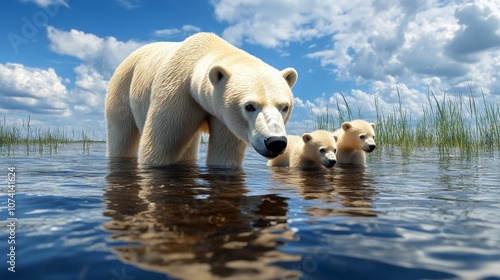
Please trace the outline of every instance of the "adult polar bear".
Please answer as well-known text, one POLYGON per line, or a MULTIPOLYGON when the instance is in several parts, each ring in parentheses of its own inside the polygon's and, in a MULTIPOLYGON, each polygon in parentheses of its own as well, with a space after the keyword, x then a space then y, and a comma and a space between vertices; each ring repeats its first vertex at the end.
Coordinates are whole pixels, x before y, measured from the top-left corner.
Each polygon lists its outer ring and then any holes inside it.
POLYGON ((184 161, 197 161, 201 132, 208 129, 209 135, 207 166, 240 166, 243 160, 247 144, 251 144, 258 153, 269 158, 276 157, 285 150, 287 144, 285 126, 291 114, 293 96, 291 90, 297 79, 297 73, 292 67, 279 71, 255 57, 233 46, 214 34, 208 33, 198 33, 181 42, 162 42, 149 44, 136 50, 119 65, 109 83, 105 104, 105 114, 107 125, 107 149, 109 157, 138 157, 139 164, 154 165, 166 165, 184 161))

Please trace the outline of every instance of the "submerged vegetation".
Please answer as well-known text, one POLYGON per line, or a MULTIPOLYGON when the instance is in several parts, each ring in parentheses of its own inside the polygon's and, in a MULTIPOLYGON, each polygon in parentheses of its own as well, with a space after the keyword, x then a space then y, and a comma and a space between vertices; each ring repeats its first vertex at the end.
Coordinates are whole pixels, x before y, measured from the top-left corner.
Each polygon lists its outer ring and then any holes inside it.
POLYGON ((12 155, 17 152, 21 151, 27 155, 36 154, 57 154, 59 148, 66 145, 74 143, 82 143, 82 152, 89 153, 92 144, 101 141, 96 141, 83 130, 79 132, 73 130, 70 132, 64 127, 38 127, 30 125, 31 118, 19 124, 6 124, 5 116, 3 122, 0 122, 0 155, 12 155))
MULTIPOLYGON (((461 95, 455 98, 445 96, 439 100, 429 88, 421 108, 422 112, 413 112, 403 108, 400 94, 398 89, 399 103, 394 106, 392 110, 382 109, 378 100, 375 100, 376 112, 376 125, 377 143, 383 147, 398 146, 405 152, 411 151, 418 147, 437 147, 441 156, 456 154, 468 156, 475 155, 484 150, 497 150, 500 146, 500 102, 488 103, 483 93, 480 97, 474 97, 472 90, 469 96, 461 95)), ((328 107, 326 113, 315 116, 318 129, 336 130, 343 122, 362 117, 360 109, 356 116, 342 94, 343 101, 338 102, 333 112, 328 107)))

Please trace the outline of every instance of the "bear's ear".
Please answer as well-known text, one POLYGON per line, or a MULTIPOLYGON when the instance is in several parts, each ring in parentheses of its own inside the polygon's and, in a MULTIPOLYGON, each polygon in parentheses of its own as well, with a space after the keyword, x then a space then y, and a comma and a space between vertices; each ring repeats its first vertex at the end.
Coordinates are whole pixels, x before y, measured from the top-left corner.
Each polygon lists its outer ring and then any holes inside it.
POLYGON ((308 133, 306 133, 302 135, 302 138, 304 142, 305 143, 309 142, 312 138, 312 136, 308 133))
POLYGON ((374 130, 376 126, 376 124, 375 123, 370 123, 370 125, 371 125, 374 130))
POLYGON ((212 67, 209 72, 209 79, 213 86, 216 86, 222 79, 226 79, 229 78, 230 74, 228 70, 222 66, 220 65, 216 65, 212 67))
POLYGON ((342 125, 342 128, 343 130, 347 130, 353 126, 348 122, 344 122, 342 125))
POLYGON ((295 84, 297 80, 298 76, 298 74, 295 69, 291 68, 286 68, 280 72, 283 77, 286 81, 289 87, 292 88, 295 84))
POLYGON ((338 140, 338 136, 337 135, 333 135, 333 137, 336 143, 338 140))

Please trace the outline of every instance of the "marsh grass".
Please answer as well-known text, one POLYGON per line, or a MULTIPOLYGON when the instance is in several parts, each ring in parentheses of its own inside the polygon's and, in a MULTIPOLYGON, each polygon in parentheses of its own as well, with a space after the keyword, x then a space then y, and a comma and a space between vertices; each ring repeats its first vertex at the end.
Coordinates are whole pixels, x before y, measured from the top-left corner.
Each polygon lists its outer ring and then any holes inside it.
MULTIPOLYGON (((341 94, 342 102, 337 101, 335 110, 332 112, 328 106, 326 108, 326 112, 323 114, 315 116, 316 118, 317 129, 333 131, 339 128, 342 123, 353 119, 353 114, 351 108, 348 103, 343 94, 341 94), (344 110, 341 104, 345 106, 344 110)), ((361 118, 359 111, 356 118, 361 118)))
MULTIPOLYGON (((376 113, 376 131, 378 144, 384 147, 397 146, 401 148, 403 152, 410 152, 419 147, 437 147, 441 156, 449 156, 453 155, 468 156, 478 155, 482 151, 486 150, 495 151, 500 147, 500 102, 487 102, 483 92, 479 98, 474 96, 472 88, 468 96, 460 95, 454 99, 446 96, 440 99, 428 88, 426 95, 426 101, 422 103, 421 112, 413 112, 404 108, 401 96, 398 89, 398 103, 390 110, 382 110, 379 101, 375 99, 376 113)), ((328 110, 323 114, 315 116, 318 129, 326 129, 332 131, 340 127, 343 122, 362 117, 361 110, 355 115, 342 94, 342 100, 337 103, 335 110, 328 110)))
POLYGON ((71 143, 81 143, 83 152, 88 154, 93 143, 103 141, 96 141, 83 130, 80 132, 71 131, 71 136, 66 127, 39 127, 30 125, 31 120, 30 116, 27 121, 23 121, 17 124, 7 124, 4 116, 4 120, 0 124, 0 155, 13 155, 21 151, 27 155, 57 154, 59 148, 67 145, 71 143))

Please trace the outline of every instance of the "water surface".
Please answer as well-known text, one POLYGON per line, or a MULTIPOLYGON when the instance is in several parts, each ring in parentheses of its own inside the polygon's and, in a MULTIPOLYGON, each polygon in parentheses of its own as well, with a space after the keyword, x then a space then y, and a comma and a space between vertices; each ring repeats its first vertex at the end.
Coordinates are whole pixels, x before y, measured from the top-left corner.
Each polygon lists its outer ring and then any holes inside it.
POLYGON ((0 156, 3 184, 0 199, 0 252, 3 257, 0 279, 301 279, 500 279, 500 192, 498 170, 498 151, 471 158, 453 157, 441 160, 436 149, 418 150, 410 155, 403 154, 397 149, 382 149, 368 156, 368 167, 336 166, 331 170, 307 171, 284 168, 268 168, 264 159, 249 149, 242 169, 217 169, 204 167, 205 145, 198 165, 178 165, 165 168, 139 168, 134 160, 107 160, 104 144, 95 144, 89 152, 74 144, 57 150, 57 154, 29 156, 19 152, 13 156, 0 156), (8 167, 16 167, 15 224, 15 273, 8 271, 9 233, 7 179, 8 167))

